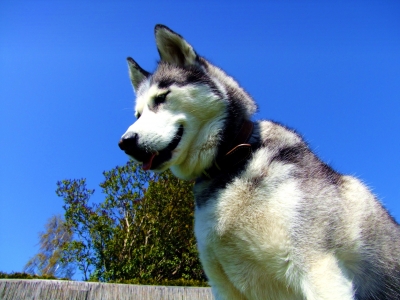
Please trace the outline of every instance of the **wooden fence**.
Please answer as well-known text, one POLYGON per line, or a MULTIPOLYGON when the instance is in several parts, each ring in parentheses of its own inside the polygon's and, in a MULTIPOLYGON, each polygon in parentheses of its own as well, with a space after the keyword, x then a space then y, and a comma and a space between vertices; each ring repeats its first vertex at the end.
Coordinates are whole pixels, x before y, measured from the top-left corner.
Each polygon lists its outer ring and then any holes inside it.
POLYGON ((211 288, 157 286, 136 285, 122 284, 100 283, 48 280, 31 280, 9 279, 0 279, 0 300, 96 300, 160 300, 162 299, 173 300, 177 299, 182 300, 186 299, 191 300, 210 300, 214 299, 211 292, 211 288))

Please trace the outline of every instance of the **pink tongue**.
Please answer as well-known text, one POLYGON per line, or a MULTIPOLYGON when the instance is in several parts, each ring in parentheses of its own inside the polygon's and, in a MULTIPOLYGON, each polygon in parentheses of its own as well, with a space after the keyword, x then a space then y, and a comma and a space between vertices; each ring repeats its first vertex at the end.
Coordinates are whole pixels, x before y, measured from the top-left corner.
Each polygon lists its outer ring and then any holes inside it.
POLYGON ((143 162, 142 167, 142 169, 146 171, 150 169, 152 165, 152 162, 155 156, 156 156, 155 152, 154 154, 152 154, 148 161, 143 162))

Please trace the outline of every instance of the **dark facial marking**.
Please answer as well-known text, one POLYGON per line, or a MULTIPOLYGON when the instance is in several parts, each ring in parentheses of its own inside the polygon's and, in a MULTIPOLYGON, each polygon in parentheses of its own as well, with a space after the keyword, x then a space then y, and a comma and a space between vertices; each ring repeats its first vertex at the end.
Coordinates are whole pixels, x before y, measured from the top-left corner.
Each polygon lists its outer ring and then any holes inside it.
POLYGON ((154 108, 158 107, 158 106, 166 101, 166 99, 167 95, 171 92, 170 91, 166 91, 168 92, 165 92, 156 96, 155 95, 154 102, 154 108))

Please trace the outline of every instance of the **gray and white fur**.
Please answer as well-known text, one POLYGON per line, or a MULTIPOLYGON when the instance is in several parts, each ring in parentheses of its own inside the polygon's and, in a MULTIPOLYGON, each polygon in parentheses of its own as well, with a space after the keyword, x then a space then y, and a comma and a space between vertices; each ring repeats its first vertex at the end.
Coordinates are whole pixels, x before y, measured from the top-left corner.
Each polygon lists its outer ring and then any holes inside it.
POLYGON ((257 121, 247 143, 251 145, 251 156, 233 167, 219 171, 212 177, 203 175, 235 145, 231 145, 245 120, 250 120, 256 109, 256 104, 234 79, 199 55, 181 36, 163 25, 156 25, 155 34, 160 59, 157 69, 151 74, 144 70, 132 59, 128 58, 130 77, 137 97, 135 108, 137 121, 130 126, 120 141, 120 147, 134 159, 142 163, 144 169, 160 171, 170 168, 175 175, 184 179, 197 179, 194 190, 196 202, 195 215, 195 232, 202 264, 216 299, 239 299, 376 300, 400 299, 400 227, 365 185, 356 178, 339 174, 318 158, 296 132, 272 121, 257 121))

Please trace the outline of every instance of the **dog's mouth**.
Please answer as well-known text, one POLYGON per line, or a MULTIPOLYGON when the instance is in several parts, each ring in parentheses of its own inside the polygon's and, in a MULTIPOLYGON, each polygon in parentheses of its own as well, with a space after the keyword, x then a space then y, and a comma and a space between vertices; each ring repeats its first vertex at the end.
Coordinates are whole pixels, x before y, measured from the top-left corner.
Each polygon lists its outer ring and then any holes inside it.
POLYGON ((142 169, 145 170, 152 170, 156 169, 165 162, 172 158, 172 152, 178 145, 183 135, 184 129, 183 125, 180 125, 180 126, 176 134, 167 147, 160 151, 157 151, 149 153, 144 157, 143 156, 142 165, 142 169))

